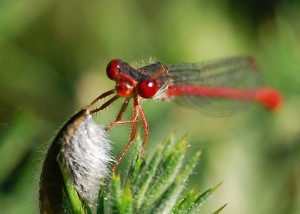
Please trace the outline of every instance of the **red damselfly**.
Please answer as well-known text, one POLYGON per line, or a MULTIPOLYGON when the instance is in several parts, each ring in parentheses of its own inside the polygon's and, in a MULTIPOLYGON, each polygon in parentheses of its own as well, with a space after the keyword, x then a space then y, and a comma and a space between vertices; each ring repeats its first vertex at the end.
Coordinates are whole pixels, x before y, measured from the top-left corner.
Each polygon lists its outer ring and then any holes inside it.
POLYGON ((114 171, 135 138, 139 118, 141 119, 145 133, 142 146, 142 152, 144 152, 149 133, 149 126, 143 109, 141 104, 144 99, 151 99, 168 100, 174 98, 184 104, 208 111, 212 114, 226 114, 234 112, 239 104, 243 104, 249 102, 256 102, 261 104, 271 111, 275 109, 281 104, 281 98, 280 94, 276 89, 261 87, 261 75, 254 59, 250 57, 242 56, 209 61, 201 63, 185 63, 166 65, 158 62, 138 68, 134 68, 124 61, 118 59, 114 59, 109 62, 106 69, 106 73, 108 78, 116 82, 115 88, 102 94, 90 103, 89 108, 93 106, 100 100, 111 95, 115 95, 99 107, 91 110, 92 114, 100 111, 104 109, 120 98, 124 98, 125 100, 114 122, 106 127, 106 132, 118 124, 132 124, 131 135, 129 141, 113 167, 112 171, 114 171), (133 114, 131 120, 122 120, 122 117, 131 99, 133 102, 133 114))

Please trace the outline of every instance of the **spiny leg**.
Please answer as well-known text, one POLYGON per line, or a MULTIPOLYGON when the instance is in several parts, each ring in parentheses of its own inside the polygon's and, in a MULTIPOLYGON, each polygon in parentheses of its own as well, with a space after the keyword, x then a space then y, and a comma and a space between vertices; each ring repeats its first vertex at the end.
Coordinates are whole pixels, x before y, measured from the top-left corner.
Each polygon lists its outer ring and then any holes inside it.
MULTIPOLYGON (((113 122, 108 126, 104 129, 107 131, 109 130, 116 125, 121 124, 132 124, 131 136, 129 141, 126 145, 124 149, 114 165, 112 169, 113 173, 121 160, 124 156, 126 152, 130 147, 136 135, 137 126, 139 114, 141 114, 141 117, 145 133, 145 134, 142 147, 142 153, 143 155, 145 149, 147 138, 148 140, 148 130, 149 130, 147 121, 144 112, 140 103, 137 96, 134 96, 133 99, 134 100, 133 115, 132 120, 125 121, 121 121, 123 114, 128 106, 128 105, 130 101, 131 97, 127 98, 126 99, 121 108, 114 122, 113 122)), ((104 109, 110 105, 114 102, 121 96, 117 95, 116 95, 110 99, 99 107, 91 111, 92 115, 93 114, 104 109)), ((111 90, 102 94, 94 100, 87 106, 90 107, 95 104, 98 100, 102 99, 116 92, 114 91, 116 90, 111 90)))
POLYGON ((126 98, 125 102, 123 103, 121 108, 114 122, 113 122, 105 128, 106 131, 110 130, 113 127, 118 124, 125 124, 132 123, 132 120, 128 121, 121 121, 123 114, 125 111, 128 105, 131 98, 130 96, 130 98, 126 98))
POLYGON ((102 99, 114 93, 115 93, 115 89, 111 89, 113 90, 110 90, 106 92, 105 92, 92 101, 88 106, 88 108, 95 104, 98 100, 102 99))
POLYGON ((149 128, 147 120, 143 109, 142 106, 140 106, 139 111, 139 112, 143 126, 145 134, 143 141, 141 154, 142 158, 146 147, 146 145, 148 138, 149 132, 149 128))
POLYGON ((104 109, 110 105, 114 102, 119 98, 121 97, 118 95, 116 95, 103 104, 98 108, 95 109, 91 111, 91 114, 93 114, 104 109))
MULTIPOLYGON (((130 139, 129 141, 126 145, 122 152, 116 161, 112 169, 112 173, 113 173, 128 149, 129 149, 135 137, 136 133, 138 119, 141 106, 140 105, 137 99, 137 97, 132 98, 134 99, 133 116, 131 121, 118 121, 121 122, 132 123, 132 129, 130 139)), ((125 124, 123 123, 116 123, 119 124, 125 124)))

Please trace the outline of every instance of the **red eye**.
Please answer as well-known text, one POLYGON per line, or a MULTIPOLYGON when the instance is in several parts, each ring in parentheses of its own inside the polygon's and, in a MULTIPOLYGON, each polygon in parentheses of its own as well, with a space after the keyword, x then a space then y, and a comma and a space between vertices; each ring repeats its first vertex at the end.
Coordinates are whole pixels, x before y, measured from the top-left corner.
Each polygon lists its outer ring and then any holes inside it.
POLYGON ((106 69, 106 73, 109 79, 110 78, 111 80, 115 80, 119 74, 121 69, 120 67, 121 61, 120 59, 115 59, 111 60, 108 64, 106 69))
POLYGON ((138 84, 138 93, 141 97, 146 98, 150 98, 154 96, 158 90, 158 84, 156 80, 154 79, 147 79, 138 84))

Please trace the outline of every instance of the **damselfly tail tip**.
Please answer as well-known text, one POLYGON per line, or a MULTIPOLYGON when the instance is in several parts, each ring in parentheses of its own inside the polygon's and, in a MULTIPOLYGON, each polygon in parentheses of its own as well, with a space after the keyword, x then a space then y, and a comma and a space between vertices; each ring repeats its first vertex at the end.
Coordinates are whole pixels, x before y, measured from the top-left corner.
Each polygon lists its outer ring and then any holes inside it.
POLYGON ((274 111, 280 107, 282 103, 282 97, 280 92, 275 89, 269 88, 260 88, 262 89, 257 90, 254 97, 254 100, 260 103, 265 106, 268 110, 273 111, 274 111))

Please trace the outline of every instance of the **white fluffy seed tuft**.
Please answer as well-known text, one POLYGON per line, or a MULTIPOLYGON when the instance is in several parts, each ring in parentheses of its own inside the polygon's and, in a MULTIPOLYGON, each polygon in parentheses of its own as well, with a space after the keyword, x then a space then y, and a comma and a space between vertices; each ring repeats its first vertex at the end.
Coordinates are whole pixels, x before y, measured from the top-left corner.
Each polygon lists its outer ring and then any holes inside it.
POLYGON ((107 138, 106 133, 102 127, 95 122, 89 113, 86 117, 77 124, 73 124, 72 126, 64 136, 62 140, 63 141, 60 153, 58 157, 59 159, 67 170, 76 190, 81 198, 93 209, 96 207, 97 200, 101 184, 102 184, 104 179, 109 176, 111 172, 110 167, 111 164, 114 160, 112 155, 110 142, 107 138))

